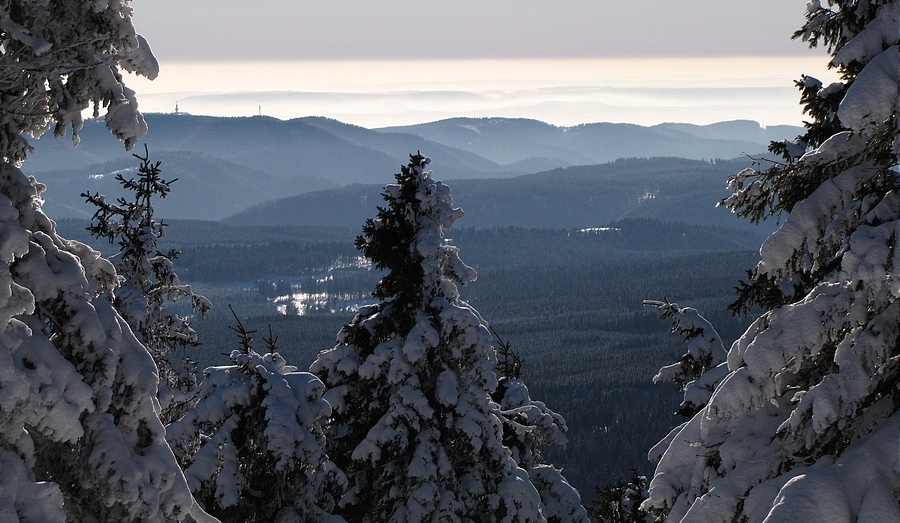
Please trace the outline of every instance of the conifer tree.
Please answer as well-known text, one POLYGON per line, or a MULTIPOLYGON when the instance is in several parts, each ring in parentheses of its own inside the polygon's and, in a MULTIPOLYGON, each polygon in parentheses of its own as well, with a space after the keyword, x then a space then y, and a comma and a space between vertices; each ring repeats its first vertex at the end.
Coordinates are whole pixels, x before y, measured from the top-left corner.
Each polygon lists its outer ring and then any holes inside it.
POLYGON ((900 183, 897 160, 900 155, 900 46, 900 0, 863 2, 836 0, 826 8, 814 0, 808 4, 806 25, 794 36, 827 47, 843 80, 828 86, 806 76, 799 82, 806 111, 812 118, 803 137, 771 147, 784 161, 764 170, 747 169, 729 181, 734 194, 723 202, 739 214, 758 220, 771 214, 787 214, 780 228, 762 244, 760 261, 741 286, 734 310, 746 312, 759 305, 766 310, 731 347, 726 360, 727 372, 701 410, 666 439, 644 508, 665 513, 666 521, 900 521, 900 460, 897 449, 900 427, 900 183))
POLYGON ((197 334, 186 319, 166 309, 166 304, 185 297, 190 300, 192 309, 204 313, 211 308, 211 303, 204 297, 193 293, 189 285, 181 283, 174 269, 174 262, 179 252, 175 249, 163 254, 158 249, 158 241, 165 236, 166 225, 154 218, 153 197, 165 198, 170 191, 170 186, 175 180, 168 181, 162 178, 159 162, 151 162, 145 145, 145 156, 134 155, 140 162, 137 179, 126 179, 120 172, 115 176, 123 188, 134 193, 134 199, 119 198, 116 203, 109 203, 103 195, 83 193, 87 201, 97 207, 89 230, 93 236, 112 242, 118 239, 121 250, 109 258, 122 280, 113 299, 114 306, 149 350, 158 368, 160 381, 159 397, 163 423, 172 421, 183 414, 196 389, 196 363, 183 351, 188 347, 198 345, 197 334))
POLYGON ((445 243, 442 232, 463 214, 453 207, 449 188, 425 170, 430 160, 417 153, 396 177, 397 183, 385 187, 386 206, 379 208, 377 218, 367 220, 356 245, 375 267, 387 271, 373 293, 380 303, 360 309, 356 317, 339 332, 337 346, 321 353, 311 368, 327 385, 326 398, 334 409, 327 431, 329 452, 347 475, 349 488, 340 501, 341 513, 349 522, 496 521, 545 521, 540 497, 527 472, 518 466, 503 443, 503 423, 499 408, 489 395, 497 387, 490 333, 478 313, 460 298, 457 286, 474 281, 475 271, 460 261, 457 248, 445 243))
POLYGON ((83 108, 105 106, 107 127, 129 147, 147 130, 132 93, 122 82, 119 67, 154 78, 157 64, 144 40, 134 32, 128 1, 102 3, 65 0, 51 1, 11 0, 0 7, 0 193, 0 403, 0 520, 33 522, 94 521, 168 522, 193 516, 197 521, 212 521, 196 505, 165 439, 156 401, 157 381, 153 360, 107 299, 118 280, 113 266, 88 246, 61 238, 41 207, 44 186, 17 168, 30 148, 23 134, 40 135, 55 122, 57 136, 71 126, 76 142, 83 108))
POLYGON ((80 141, 78 134, 83 125, 82 111, 93 106, 94 118, 99 117, 103 107, 107 128, 130 149, 147 132, 147 125, 138 109, 135 93, 124 84, 121 69, 153 79, 158 75, 159 66, 145 39, 135 31, 132 21, 132 9, 128 0, 113 2, 89 2, 77 0, 8 0, 0 9, 0 64, 0 92, 0 158, 11 164, 20 164, 31 149, 24 135, 40 136, 54 125, 54 135, 58 137, 71 130, 74 145, 80 141))
POLYGON ((331 515, 335 505, 333 494, 345 485, 345 478, 325 454, 322 421, 330 415, 331 407, 322 397, 324 386, 319 379, 288 364, 277 351, 276 340, 271 333, 265 340, 268 351, 262 355, 253 350, 253 331, 248 331, 235 315, 239 345, 230 355, 231 365, 207 368, 199 388, 199 401, 184 416, 167 427, 167 437, 184 469, 188 483, 201 505, 223 522, 270 521, 284 523, 337 523, 344 520, 331 515))

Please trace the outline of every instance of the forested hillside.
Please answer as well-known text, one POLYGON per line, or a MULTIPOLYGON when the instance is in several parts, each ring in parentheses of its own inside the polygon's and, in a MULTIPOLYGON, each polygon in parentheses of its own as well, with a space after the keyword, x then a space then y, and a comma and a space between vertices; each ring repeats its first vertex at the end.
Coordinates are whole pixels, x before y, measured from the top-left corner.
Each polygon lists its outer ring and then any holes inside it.
MULTIPOLYGON (((759 226, 737 218, 725 209, 716 207, 717 203, 728 194, 725 188, 727 177, 751 164, 751 159, 710 162, 672 158, 620 160, 605 164, 563 168, 507 179, 453 180, 453 196, 466 213, 465 226, 470 227, 585 228, 598 227, 615 220, 630 218, 650 218, 665 222, 680 222, 708 226, 723 226, 767 232, 771 230, 771 224, 759 226)), ((373 213, 380 200, 381 185, 353 185, 339 189, 310 193, 259 204, 223 220, 230 225, 334 225, 352 227, 373 213)))

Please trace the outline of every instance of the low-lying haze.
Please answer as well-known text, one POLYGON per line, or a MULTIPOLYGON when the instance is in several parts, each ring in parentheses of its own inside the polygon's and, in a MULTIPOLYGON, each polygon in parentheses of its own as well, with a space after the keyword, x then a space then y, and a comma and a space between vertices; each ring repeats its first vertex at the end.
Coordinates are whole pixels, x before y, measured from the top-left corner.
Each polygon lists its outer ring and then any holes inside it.
POLYGON ((246 116, 260 114, 286 119, 310 115, 325 116, 370 128, 426 122, 457 116, 480 117, 494 116, 531 118, 566 126, 592 122, 624 122, 648 125, 673 121, 703 124, 736 119, 753 119, 765 125, 782 124, 799 125, 803 119, 793 81, 803 74, 810 74, 828 82, 836 77, 818 56, 797 57, 657 58, 614 59, 408 60, 340 60, 289 62, 163 62, 160 77, 154 82, 134 77, 129 84, 137 90, 144 112, 174 112, 176 105, 182 112, 221 116, 246 116))

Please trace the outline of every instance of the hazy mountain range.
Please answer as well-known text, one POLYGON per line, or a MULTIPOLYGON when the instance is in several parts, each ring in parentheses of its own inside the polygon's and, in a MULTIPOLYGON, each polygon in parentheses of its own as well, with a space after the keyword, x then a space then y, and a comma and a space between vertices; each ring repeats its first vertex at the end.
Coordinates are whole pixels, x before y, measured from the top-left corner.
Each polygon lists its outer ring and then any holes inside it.
MULTIPOLYGON (((454 197, 474 216, 467 225, 579 226, 584 221, 576 216, 592 208, 590 224, 636 212, 628 203, 644 202, 640 212, 677 216, 680 210, 660 204, 675 196, 669 189, 687 181, 678 191, 703 190, 693 182, 698 176, 711 182, 712 203, 721 197, 724 180, 735 166, 720 163, 718 170, 708 162, 672 160, 602 165, 620 158, 679 157, 689 159, 731 158, 764 152, 770 140, 795 137, 803 129, 789 126, 762 128, 754 121, 733 121, 709 125, 665 124, 650 127, 601 123, 562 128, 534 120, 495 118, 457 118, 419 125, 371 130, 324 118, 310 117, 284 121, 268 117, 225 118, 176 114, 147 114, 150 131, 145 138, 152 160, 161 161, 165 179, 179 178, 170 196, 157 205, 158 215, 172 219, 244 220, 255 223, 283 223, 306 215, 304 223, 328 223, 327 216, 360 225, 359 217, 371 216, 381 188, 406 163, 410 152, 420 151, 431 158, 436 179, 453 180, 454 197), (544 202, 530 209, 521 199, 534 190, 544 202), (571 205, 590 192, 593 196, 587 205, 571 205), (275 201, 309 193, 305 198, 275 201), (579 190, 587 183, 591 191, 579 190)), ((89 217, 93 212, 79 195, 87 190, 113 196, 121 194, 114 173, 132 174, 138 163, 106 129, 102 120, 88 120, 80 133, 82 143, 74 149, 69 138, 33 140, 35 150, 22 168, 48 185, 45 208, 52 217, 89 217)), ((143 142, 134 150, 143 154, 143 142)), ((693 219, 694 212, 681 213, 693 219)))

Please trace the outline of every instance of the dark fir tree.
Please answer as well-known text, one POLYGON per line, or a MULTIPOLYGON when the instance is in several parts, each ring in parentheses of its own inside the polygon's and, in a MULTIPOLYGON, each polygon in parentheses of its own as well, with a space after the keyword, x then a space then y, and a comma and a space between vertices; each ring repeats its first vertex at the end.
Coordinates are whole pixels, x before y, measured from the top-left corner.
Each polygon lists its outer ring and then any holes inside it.
POLYGON ((428 521, 517 522, 546 521, 540 495, 525 470, 518 466, 503 442, 503 422, 499 406, 490 398, 498 383, 493 367, 496 357, 488 329, 478 313, 460 298, 457 287, 475 280, 475 271, 460 261, 457 248, 446 243, 442 231, 462 216, 461 210, 453 208, 449 188, 425 170, 430 160, 416 153, 383 193, 387 206, 379 208, 377 218, 367 220, 356 245, 375 267, 387 272, 373 291, 379 303, 364 308, 340 331, 336 347, 321 353, 311 368, 327 385, 326 398, 335 410, 327 429, 329 452, 347 474, 349 489, 340 500, 340 512, 349 522, 413 522, 428 521))
POLYGON ((802 101, 811 119, 804 137, 772 146, 784 159, 765 170, 747 169, 729 181, 734 194, 723 202, 737 213, 757 220, 774 213, 783 216, 781 227, 762 244, 759 262, 742 285, 734 309, 745 313, 757 305, 765 311, 727 353, 726 372, 704 407, 664 441, 648 499, 642 506, 665 514, 668 521, 698 522, 763 521, 770 523, 805 521, 900 521, 900 385, 900 178, 897 159, 900 154, 900 46, 900 0, 865 1, 835 0, 826 7, 814 0, 808 4, 806 25, 795 36, 826 46, 842 80, 827 86, 808 76, 801 81, 802 101))
POLYGON ((188 484, 200 504, 224 523, 263 522, 296 523, 337 523, 344 520, 331 515, 336 503, 332 493, 344 488, 345 480, 325 453, 322 421, 330 415, 331 408, 323 398, 324 384, 309 372, 299 372, 277 352, 276 339, 271 333, 265 338, 266 354, 259 354, 253 348, 253 331, 248 331, 235 315, 238 347, 230 353, 231 365, 207 368, 199 388, 197 404, 182 417, 167 427, 167 437, 179 461, 183 465, 188 484))
POLYGON ((188 407, 196 388, 196 364, 186 352, 185 348, 198 345, 197 334, 186 319, 166 309, 166 305, 182 298, 190 300, 192 309, 204 313, 212 307, 206 298, 192 292, 191 287, 181 282, 174 269, 174 261, 179 253, 175 249, 165 253, 158 251, 158 243, 165 235, 166 225, 154 217, 153 198, 166 198, 174 181, 161 178, 160 162, 151 162, 145 145, 145 156, 134 155, 140 162, 137 178, 126 179, 120 172, 115 176, 124 189, 133 193, 133 199, 118 198, 116 203, 109 203, 103 195, 83 193, 87 201, 97 207, 89 231, 93 235, 111 242, 118 240, 121 250, 109 258, 122 280, 114 295, 113 304, 138 337, 148 348, 158 367, 160 380, 159 393, 163 422, 169 422, 180 416, 188 407))

